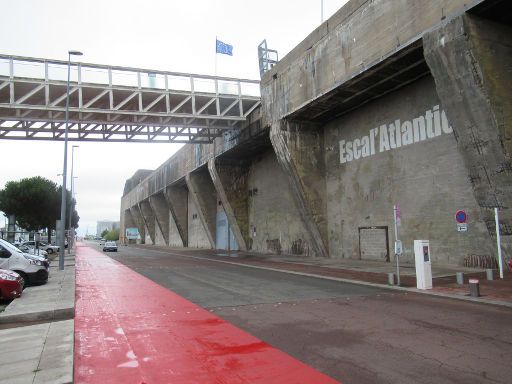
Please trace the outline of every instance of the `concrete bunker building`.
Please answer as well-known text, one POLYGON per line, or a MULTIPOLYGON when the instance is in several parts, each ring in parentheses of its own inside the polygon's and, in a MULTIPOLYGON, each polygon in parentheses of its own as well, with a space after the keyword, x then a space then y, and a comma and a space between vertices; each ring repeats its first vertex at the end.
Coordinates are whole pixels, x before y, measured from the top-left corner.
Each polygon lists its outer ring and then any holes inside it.
POLYGON ((227 132, 209 145, 187 145, 154 171, 139 171, 127 181, 121 204, 121 234, 127 227, 137 227, 144 243, 170 246, 245 250, 307 256, 389 261, 393 259, 393 204, 401 204, 400 236, 404 246, 404 260, 413 261, 413 239, 430 239, 433 263, 475 266, 493 262, 496 254, 494 207, 500 207, 500 225, 504 255, 512 254, 512 11, 510 2, 491 0, 444 0, 426 1, 394 0, 352 0, 320 26, 261 78, 261 106, 250 115, 243 129, 227 132), (453 214, 463 208, 468 214, 468 232, 458 232, 453 214))

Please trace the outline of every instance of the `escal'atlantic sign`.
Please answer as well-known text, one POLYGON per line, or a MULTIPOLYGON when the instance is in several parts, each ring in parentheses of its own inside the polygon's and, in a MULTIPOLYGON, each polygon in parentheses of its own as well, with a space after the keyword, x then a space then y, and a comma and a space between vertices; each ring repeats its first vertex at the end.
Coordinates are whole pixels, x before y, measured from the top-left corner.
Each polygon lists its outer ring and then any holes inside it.
POLYGON ((424 114, 410 120, 402 121, 398 119, 391 123, 382 125, 370 130, 368 135, 352 140, 342 140, 339 142, 340 152, 340 164, 347 163, 358 159, 368 157, 380 153, 409 145, 437 137, 443 134, 451 134, 453 130, 448 121, 445 112, 437 105, 428 110, 424 114))

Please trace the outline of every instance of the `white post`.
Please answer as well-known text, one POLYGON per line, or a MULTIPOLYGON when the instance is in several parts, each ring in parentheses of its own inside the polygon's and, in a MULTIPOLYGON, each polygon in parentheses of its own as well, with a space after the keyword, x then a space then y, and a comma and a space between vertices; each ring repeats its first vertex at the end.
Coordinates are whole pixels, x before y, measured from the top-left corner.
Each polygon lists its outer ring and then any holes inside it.
MULTIPOLYGON (((397 215, 397 205, 394 205, 394 221, 395 241, 395 245, 397 241, 398 239, 398 234, 397 215)), ((397 276, 397 285, 400 286, 400 274, 399 255, 395 253, 396 264, 397 276)))
POLYGON ((496 229, 497 241, 498 257, 500 274, 500 278, 503 279, 503 266, 501 250, 501 239, 500 235, 499 222, 498 209, 499 208, 495 207, 495 221, 496 229))

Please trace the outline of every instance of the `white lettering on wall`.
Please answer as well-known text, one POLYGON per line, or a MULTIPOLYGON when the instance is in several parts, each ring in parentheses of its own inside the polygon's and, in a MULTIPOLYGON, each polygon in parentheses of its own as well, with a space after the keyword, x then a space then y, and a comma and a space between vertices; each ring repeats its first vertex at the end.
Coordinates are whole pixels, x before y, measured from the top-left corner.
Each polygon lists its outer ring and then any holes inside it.
POLYGON ((368 135, 352 140, 342 140, 339 143, 340 155, 340 163, 344 164, 358 159, 367 157, 390 150, 400 148, 405 146, 434 138, 444 134, 451 134, 453 130, 448 121, 445 112, 437 105, 431 109, 427 110, 424 115, 405 121, 398 119, 389 124, 385 124, 370 130, 368 135))

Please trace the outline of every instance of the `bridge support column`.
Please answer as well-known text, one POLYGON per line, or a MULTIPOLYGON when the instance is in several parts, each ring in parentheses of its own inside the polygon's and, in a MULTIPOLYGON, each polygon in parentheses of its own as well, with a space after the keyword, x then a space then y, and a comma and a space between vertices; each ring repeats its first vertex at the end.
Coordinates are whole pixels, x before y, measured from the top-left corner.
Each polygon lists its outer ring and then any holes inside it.
POLYGON ((181 246, 188 247, 188 189, 184 186, 170 186, 165 189, 164 195, 170 210, 171 216, 169 219, 169 226, 170 230, 169 235, 169 245, 177 245, 177 237, 179 237, 181 242, 181 246))
POLYGON ((458 149, 464 159, 475 196, 491 237, 495 237, 495 228, 493 207, 498 207, 502 210, 500 216, 500 224, 506 253, 510 253, 512 246, 512 90, 512 73, 511 69, 512 51, 512 28, 473 16, 466 14, 453 20, 445 26, 426 34, 423 39, 425 57, 435 81, 438 95, 452 125, 458 144, 458 149))
POLYGON ((272 124, 270 138, 279 163, 287 176, 291 191, 302 219, 310 237, 311 247, 316 255, 320 257, 328 257, 327 246, 326 195, 325 166, 323 152, 323 131, 316 126, 304 123, 291 122, 281 120, 272 124))
POLYGON ((206 232, 209 241, 212 248, 215 249, 216 247, 215 237, 216 233, 216 222, 217 200, 216 192, 211 179, 207 171, 201 170, 186 175, 186 183, 190 193, 190 196, 198 212, 199 218, 206 232))
POLYGON ((132 206, 129 210, 134 221, 135 226, 138 228, 141 239, 141 244, 145 244, 146 236, 146 227, 139 205, 132 206))
POLYGON ((159 193, 149 197, 149 204, 153 212, 154 212, 155 220, 159 230, 162 234, 165 245, 169 245, 169 214, 170 212, 168 204, 163 193, 159 193))
POLYGON ((248 250, 247 244, 250 244, 249 229, 248 204, 248 188, 247 184, 248 178, 248 168, 240 164, 229 164, 214 158, 209 160, 208 167, 209 172, 218 197, 222 204, 230 227, 237 242, 240 250, 248 250))

